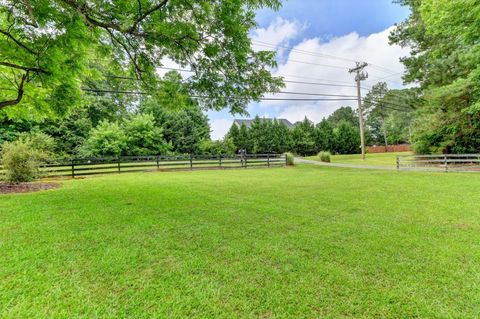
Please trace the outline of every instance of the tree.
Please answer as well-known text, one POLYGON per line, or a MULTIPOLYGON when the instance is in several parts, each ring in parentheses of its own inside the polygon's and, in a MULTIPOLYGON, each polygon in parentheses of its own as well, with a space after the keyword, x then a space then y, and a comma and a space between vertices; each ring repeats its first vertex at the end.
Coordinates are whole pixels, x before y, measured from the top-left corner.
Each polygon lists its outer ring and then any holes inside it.
POLYGON ((92 90, 99 90, 97 83, 118 76, 134 77, 137 81, 133 85, 153 95, 157 92, 159 76, 157 70, 167 58, 192 70, 192 76, 185 80, 192 94, 208 97, 200 99, 203 107, 214 109, 229 108, 232 113, 243 113, 249 102, 258 100, 266 92, 274 92, 283 86, 282 80, 271 76, 269 69, 276 66, 274 52, 253 51, 249 34, 250 30, 256 27, 255 11, 263 7, 278 9, 281 0, 200 0, 196 1, 186 0, 169 1, 165 0, 112 1, 49 0, 5 0, 0 5, 0 70, 10 77, 0 79, 0 87, 8 89, 0 91, 0 109, 20 104, 25 110, 49 109, 55 111, 62 111, 71 106, 82 104, 82 85, 92 90))
POLYGON ((334 152, 341 154, 358 154, 360 150, 360 143, 359 130, 357 127, 346 121, 341 121, 334 130, 334 152))
POLYGON ((387 134, 386 119, 388 115, 388 105, 384 99, 388 92, 388 88, 386 82, 379 82, 372 87, 371 91, 369 91, 365 97, 364 102, 364 106, 366 113, 366 123, 370 130, 376 143, 381 140, 385 146, 386 151, 388 151, 388 143, 387 134))
POLYGON ((316 125, 315 132, 315 142, 317 151, 328 151, 332 152, 334 145, 333 146, 334 140, 334 131, 333 127, 328 120, 324 119, 316 125))
POLYGON ((290 151, 292 143, 291 131, 288 128, 284 123, 274 119, 272 127, 272 142, 271 153, 284 153, 290 151))
POLYGON ((118 123, 114 123, 106 121, 102 121, 98 126, 91 131, 90 135, 82 147, 81 154, 85 156, 119 156, 125 153, 127 146, 127 138, 123 130, 118 123))
POLYGON ((262 119, 258 116, 256 116, 253 121, 249 129, 249 137, 251 142, 252 148, 252 152, 257 154, 262 153, 266 154, 272 152, 272 137, 273 139, 272 123, 270 120, 262 119))
POLYGON ((210 138, 210 129, 207 116, 201 110, 197 102, 188 95, 187 88, 180 76, 177 72, 169 72, 160 83, 160 88, 156 95, 142 101, 140 107, 140 113, 151 114, 154 116, 156 125, 163 128, 163 134, 166 140, 172 144, 173 151, 178 153, 189 154, 198 152, 200 141, 210 138))
POLYGON ((239 130, 239 133, 237 141, 235 142, 234 143, 237 148, 237 150, 239 149, 243 149, 247 151, 247 152, 251 152, 253 151, 253 147, 248 129, 245 124, 242 123, 239 130))
POLYGON ((342 107, 334 111, 328 118, 328 120, 333 127, 336 127, 340 122, 344 121, 349 123, 353 125, 354 126, 358 125, 359 122, 358 117, 356 113, 352 108, 347 106, 348 107, 342 107))
POLYGON ((239 150, 241 148, 238 148, 239 143, 239 139, 240 131, 237 125, 235 124, 233 124, 230 128, 226 136, 226 138, 230 139, 235 146, 236 150, 239 150))
POLYGON ((294 153, 304 156, 311 155, 315 154, 317 150, 315 143, 315 130, 314 125, 306 116, 303 121, 295 125, 292 132, 292 138, 293 142, 292 149, 294 153))
POLYGON ((404 80, 408 83, 418 83, 423 98, 413 124, 413 136, 415 148, 424 152, 468 153, 480 151, 480 52, 478 48, 478 36, 480 32, 480 15, 478 1, 472 0, 461 1, 439 0, 398 0, 401 4, 409 6, 411 10, 411 16, 393 31, 390 37, 391 42, 411 49, 410 56, 402 59, 406 69, 404 80))
POLYGON ((163 136, 163 132, 162 128, 155 126, 154 116, 148 114, 139 114, 134 116, 128 121, 125 124, 124 130, 126 137, 126 155, 135 156, 158 155, 165 154, 170 151, 171 145, 166 142, 163 136))

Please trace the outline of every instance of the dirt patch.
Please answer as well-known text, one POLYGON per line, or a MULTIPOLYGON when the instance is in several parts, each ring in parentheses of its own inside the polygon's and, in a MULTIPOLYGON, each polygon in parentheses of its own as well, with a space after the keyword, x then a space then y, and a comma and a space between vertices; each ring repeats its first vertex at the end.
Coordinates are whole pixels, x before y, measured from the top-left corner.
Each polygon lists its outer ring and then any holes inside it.
POLYGON ((0 194, 24 193, 35 192, 39 191, 52 189, 60 187, 61 185, 60 183, 48 182, 36 182, 34 183, 24 183, 14 184, 0 183, 0 194))

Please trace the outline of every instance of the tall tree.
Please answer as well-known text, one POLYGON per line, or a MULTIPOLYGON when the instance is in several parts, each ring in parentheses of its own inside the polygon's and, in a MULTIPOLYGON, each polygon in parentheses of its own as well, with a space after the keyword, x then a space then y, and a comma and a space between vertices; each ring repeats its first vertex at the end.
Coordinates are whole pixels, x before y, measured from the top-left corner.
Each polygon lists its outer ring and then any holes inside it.
POLYGON ((316 125, 315 132, 315 140, 317 151, 333 151, 334 135, 333 127, 331 123, 326 119, 322 119, 322 121, 316 125))
POLYGON ((388 151, 388 143, 387 134, 386 119, 388 115, 388 106, 384 98, 388 92, 388 88, 386 82, 380 82, 375 84, 365 97, 364 102, 364 106, 366 113, 366 123, 372 133, 374 139, 378 141, 380 136, 383 136, 383 142, 385 146, 386 151, 388 151))
POLYGON ((303 121, 295 125, 293 129, 292 134, 293 144, 292 149, 295 153, 303 156, 315 154, 317 150, 315 143, 315 128, 313 123, 305 117, 303 121))
POLYGON ((354 126, 350 123, 346 121, 341 121, 334 130, 334 152, 341 154, 358 154, 360 151, 360 140, 359 131, 358 127, 354 126))
POLYGON ((192 76, 186 80, 190 93, 204 97, 200 101, 205 108, 217 109, 228 108, 235 113, 243 113, 250 100, 258 101, 264 93, 277 91, 283 84, 281 79, 272 77, 269 70, 275 63, 274 53, 265 51, 254 52, 248 34, 256 25, 255 12, 263 7, 278 9, 281 0, 140 0, 136 1, 70 0, 5 0, 0 3, 0 70, 4 75, 0 80, 0 108, 21 104, 26 109, 48 108, 57 111, 81 102, 82 86, 93 87, 96 82, 112 75, 135 77, 140 88, 154 95, 157 88, 158 76, 157 68, 162 67, 165 60, 169 59, 184 67, 192 69, 192 76))
POLYGON ((409 83, 419 83, 424 101, 416 117, 413 135, 417 151, 426 152, 437 151, 459 153, 480 151, 480 52, 479 48, 480 28, 480 7, 477 0, 452 1, 448 0, 397 0, 402 4, 410 7, 411 15, 407 20, 397 26, 390 38, 391 42, 411 48, 410 56, 402 59, 407 71, 403 79, 409 83))
POLYGON ((356 125, 357 127, 359 122, 358 120, 358 116, 355 111, 351 107, 347 106, 345 107, 341 107, 333 112, 328 118, 328 120, 335 128, 340 122, 345 121, 355 126, 356 125))

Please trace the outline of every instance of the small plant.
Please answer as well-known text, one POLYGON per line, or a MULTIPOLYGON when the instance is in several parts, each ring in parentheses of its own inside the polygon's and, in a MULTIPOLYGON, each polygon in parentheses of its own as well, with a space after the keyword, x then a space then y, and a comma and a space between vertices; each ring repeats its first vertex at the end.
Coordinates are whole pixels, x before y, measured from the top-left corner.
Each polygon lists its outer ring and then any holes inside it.
POLYGON ((14 142, 8 142, 4 143, 2 151, 2 160, 5 172, 4 178, 6 182, 13 183, 30 182, 39 176, 39 156, 38 151, 34 150, 29 144, 22 141, 16 141, 14 142))
POLYGON ((323 162, 330 163, 331 161, 331 154, 330 152, 322 151, 318 154, 318 156, 321 162, 323 162))
POLYGON ((291 153, 286 153, 286 164, 289 166, 293 166, 294 164, 294 155, 291 153))

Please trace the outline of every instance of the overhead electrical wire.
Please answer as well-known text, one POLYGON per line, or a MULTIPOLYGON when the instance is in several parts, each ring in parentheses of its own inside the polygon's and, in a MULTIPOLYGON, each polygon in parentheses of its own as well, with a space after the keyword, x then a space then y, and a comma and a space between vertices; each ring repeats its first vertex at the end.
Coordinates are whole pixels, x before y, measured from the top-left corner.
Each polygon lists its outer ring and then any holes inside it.
MULTIPOLYGON (((351 59, 329 54, 319 52, 309 51, 301 49, 294 48, 293 46, 289 46, 278 44, 274 44, 258 40, 252 40, 253 44, 260 46, 270 47, 275 49, 278 48, 282 48, 290 50, 297 53, 313 56, 325 58, 345 61, 350 62, 357 62, 358 60, 351 59)), ((379 70, 386 73, 394 73, 397 72, 386 67, 382 66, 366 61, 370 66, 379 70)))

